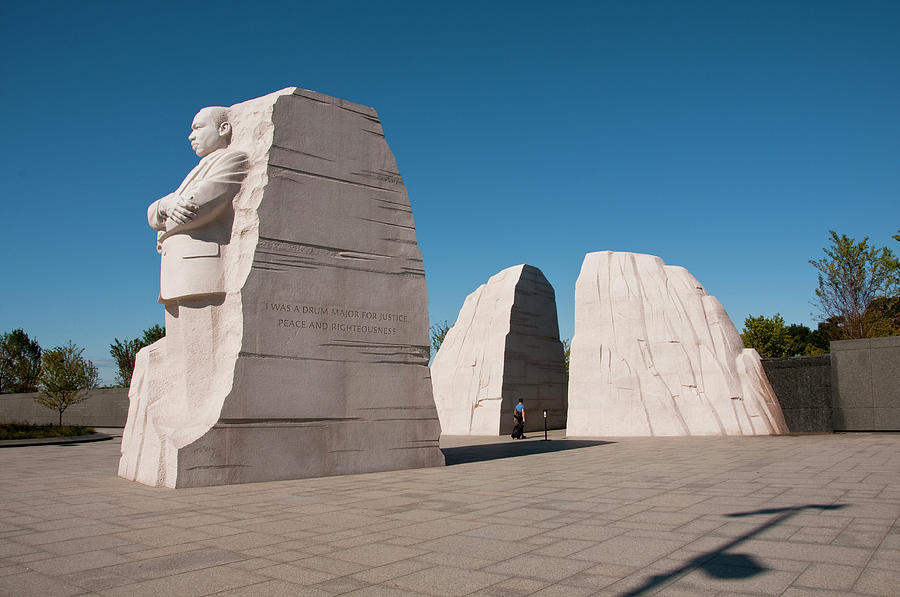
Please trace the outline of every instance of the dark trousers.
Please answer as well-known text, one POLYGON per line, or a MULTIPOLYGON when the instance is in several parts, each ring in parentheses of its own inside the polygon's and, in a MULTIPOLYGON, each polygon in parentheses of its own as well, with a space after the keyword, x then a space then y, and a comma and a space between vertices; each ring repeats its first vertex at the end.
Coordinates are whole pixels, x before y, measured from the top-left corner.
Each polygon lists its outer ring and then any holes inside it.
POLYGON ((520 419, 516 418, 515 420, 516 422, 513 431, 511 435, 512 438, 520 438, 524 436, 524 421, 520 419))

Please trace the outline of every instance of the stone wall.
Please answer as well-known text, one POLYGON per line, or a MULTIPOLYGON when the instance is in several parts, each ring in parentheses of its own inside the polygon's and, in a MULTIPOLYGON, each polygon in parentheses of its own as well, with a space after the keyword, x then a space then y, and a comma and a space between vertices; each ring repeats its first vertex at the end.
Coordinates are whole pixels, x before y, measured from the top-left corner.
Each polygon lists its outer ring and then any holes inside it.
POLYGON ((795 432, 866 431, 900 431, 900 337, 879 338, 830 342, 831 354, 813 357, 800 357, 764 360, 763 365, 767 376, 777 395, 790 431, 795 432))
MULTIPOLYGON (((125 427, 129 403, 128 388, 108 388, 87 391, 90 396, 86 401, 69 407, 63 414, 63 424, 84 425, 99 427, 125 427)), ((38 393, 24 393, 20 394, 0 394, 0 422, 27 422, 37 424, 58 423, 58 412, 42 406, 34 401, 38 393)))
POLYGON ((820 356, 766 359, 762 361, 766 375, 778 398, 790 432, 832 432, 832 405, 831 360, 830 354, 820 356))
POLYGON ((831 342, 832 362, 832 384, 834 388, 834 402, 833 425, 835 431, 900 431, 900 336, 868 339, 831 342))

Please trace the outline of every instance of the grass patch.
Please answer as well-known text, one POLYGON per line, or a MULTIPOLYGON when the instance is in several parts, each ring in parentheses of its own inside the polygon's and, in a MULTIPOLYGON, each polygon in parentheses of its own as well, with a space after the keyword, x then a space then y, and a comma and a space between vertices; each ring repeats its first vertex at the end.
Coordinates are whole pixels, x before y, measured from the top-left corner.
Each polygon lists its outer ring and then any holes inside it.
POLYGON ((0 440, 45 438, 56 437, 71 437, 85 435, 97 433, 93 427, 65 425, 61 426, 49 424, 43 425, 37 425, 25 423, 12 422, 14 423, 0 423, 0 440))

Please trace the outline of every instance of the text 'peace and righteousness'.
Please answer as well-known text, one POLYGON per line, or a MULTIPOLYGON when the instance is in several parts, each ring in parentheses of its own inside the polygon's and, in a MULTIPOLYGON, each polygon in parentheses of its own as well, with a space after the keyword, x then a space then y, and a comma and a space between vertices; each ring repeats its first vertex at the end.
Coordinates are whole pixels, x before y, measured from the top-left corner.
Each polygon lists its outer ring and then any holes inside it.
POLYGON ((408 323, 408 315, 394 312, 341 307, 326 305, 304 305, 276 302, 264 302, 264 311, 278 315, 276 327, 365 334, 395 335, 399 332, 396 325, 408 323))

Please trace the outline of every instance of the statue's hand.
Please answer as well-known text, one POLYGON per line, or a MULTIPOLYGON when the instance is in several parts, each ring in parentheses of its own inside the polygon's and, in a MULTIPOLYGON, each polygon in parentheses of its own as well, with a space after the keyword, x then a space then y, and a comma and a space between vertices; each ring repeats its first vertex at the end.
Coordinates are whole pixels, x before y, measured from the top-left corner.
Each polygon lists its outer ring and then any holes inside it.
POLYGON ((172 220, 178 225, 186 223, 196 216, 198 211, 199 207, 189 200, 179 197, 170 208, 167 215, 172 220))

